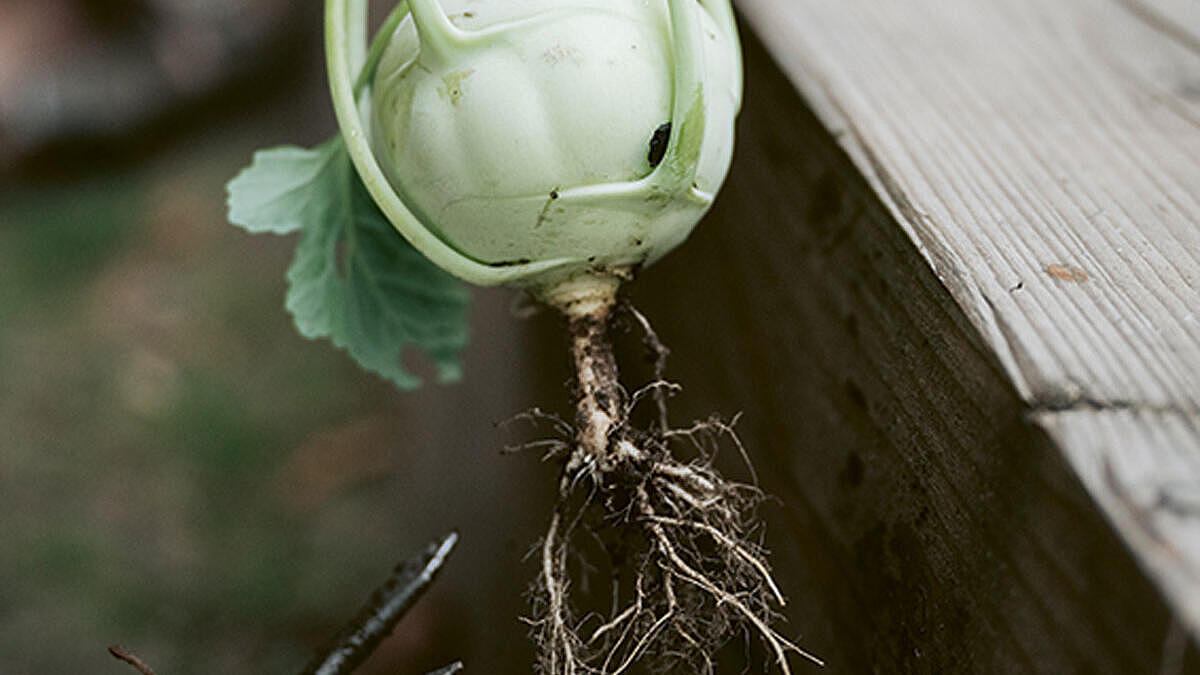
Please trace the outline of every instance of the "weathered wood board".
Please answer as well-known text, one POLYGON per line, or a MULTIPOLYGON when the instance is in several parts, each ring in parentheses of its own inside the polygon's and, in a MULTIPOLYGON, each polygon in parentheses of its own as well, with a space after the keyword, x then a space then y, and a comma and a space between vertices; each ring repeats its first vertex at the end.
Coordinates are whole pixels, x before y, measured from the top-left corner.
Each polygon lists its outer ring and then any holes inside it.
POLYGON ((710 366, 688 394, 746 407, 743 428, 771 490, 783 496, 792 528, 775 543, 799 599, 790 614, 835 672, 1189 672, 1200 667, 1193 642, 1200 633, 1200 40, 1200 4, 1189 0, 979 0, 965 4, 928 0, 740 0, 749 72, 738 155, 723 200, 680 255, 647 272, 647 278, 704 277, 639 300, 661 315, 676 351, 710 366), (729 336, 711 328, 716 320, 736 328, 729 336))
POLYGON ((1060 442, 1087 484, 1157 578, 1195 632, 1200 633, 1200 512, 1189 517, 1162 505, 1165 493, 1192 505, 1200 501, 1200 149, 1200 3, 1096 0, 946 3, 936 2, 786 2, 759 0, 740 5, 829 127, 844 132, 843 143, 1002 363, 1007 375, 1045 428, 1060 442), (1142 545, 1156 533, 1170 548, 1142 545))

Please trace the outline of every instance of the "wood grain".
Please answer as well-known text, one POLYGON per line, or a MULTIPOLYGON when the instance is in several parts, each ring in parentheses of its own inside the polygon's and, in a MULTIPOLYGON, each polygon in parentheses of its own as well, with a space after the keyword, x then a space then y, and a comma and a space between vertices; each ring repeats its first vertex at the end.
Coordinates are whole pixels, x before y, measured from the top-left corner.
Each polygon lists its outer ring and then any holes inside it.
POLYGON ((743 0, 738 7, 815 111, 943 286, 1015 391, 1031 421, 1046 433, 1193 634, 1200 635, 1200 510, 1194 508, 1200 485, 1200 4, 1187 0, 981 0, 971 3, 790 0, 743 0))

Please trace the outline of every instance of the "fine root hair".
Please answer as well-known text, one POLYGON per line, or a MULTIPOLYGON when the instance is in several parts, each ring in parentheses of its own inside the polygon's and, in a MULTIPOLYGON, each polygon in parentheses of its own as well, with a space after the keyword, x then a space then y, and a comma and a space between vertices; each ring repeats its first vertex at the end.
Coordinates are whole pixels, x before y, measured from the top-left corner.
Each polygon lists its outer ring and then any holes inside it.
MULTIPOLYGON (((568 318, 576 377, 574 425, 551 422, 557 437, 521 446, 542 451, 545 459, 561 462, 559 497, 546 532, 536 551, 540 571, 533 589, 533 616, 529 621, 540 648, 538 671, 544 675, 622 675, 637 667, 656 672, 715 673, 715 652, 730 640, 745 635, 760 639, 777 671, 790 675, 794 656, 824 665, 777 630, 785 600, 768 565, 759 510, 764 498, 732 422, 714 418, 682 428, 670 428, 665 400, 679 388, 663 379, 667 351, 644 316, 626 304, 623 308, 642 329, 657 379, 630 395, 620 386, 607 330, 615 303, 568 318), (750 469, 750 484, 725 479, 713 464, 722 444, 737 449, 750 469), (634 409, 650 400, 657 414, 648 429, 638 429, 629 421, 634 409)), ((546 420, 540 411, 528 419, 546 420)))

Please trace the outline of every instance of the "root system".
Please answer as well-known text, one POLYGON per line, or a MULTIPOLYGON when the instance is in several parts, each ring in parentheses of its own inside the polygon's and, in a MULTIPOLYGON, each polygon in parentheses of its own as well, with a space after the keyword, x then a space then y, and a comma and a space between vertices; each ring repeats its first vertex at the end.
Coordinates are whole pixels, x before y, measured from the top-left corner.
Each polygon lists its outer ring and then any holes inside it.
POLYGON ((667 352, 645 318, 629 305, 618 310, 612 294, 602 300, 559 306, 567 316, 575 374, 575 423, 556 425, 562 437, 528 444, 563 464, 557 504, 539 549, 540 571, 534 590, 533 630, 540 647, 539 672, 545 675, 620 675, 639 665, 655 672, 714 673, 716 649, 732 639, 752 634, 764 643, 780 673, 792 673, 789 656, 801 656, 821 666, 821 661, 787 639, 774 626, 785 602, 768 565, 758 510, 764 496, 756 485, 726 480, 712 465, 722 442, 742 450, 731 425, 714 418, 680 430, 668 427, 665 399, 677 388, 662 379, 667 352), (655 363, 656 381, 629 395, 620 385, 608 329, 615 311, 626 311, 642 329, 655 363), (630 415, 648 399, 657 407, 657 419, 644 429, 635 428, 630 415), (603 589, 594 588, 603 571, 609 572, 603 589), (588 551, 598 551, 605 560, 589 559, 588 551))

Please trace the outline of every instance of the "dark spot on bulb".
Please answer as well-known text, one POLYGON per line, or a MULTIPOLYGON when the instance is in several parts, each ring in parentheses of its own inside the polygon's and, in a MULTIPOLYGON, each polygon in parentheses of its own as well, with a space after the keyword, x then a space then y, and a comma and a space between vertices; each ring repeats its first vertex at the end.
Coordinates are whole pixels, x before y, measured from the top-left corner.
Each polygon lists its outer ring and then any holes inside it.
POLYGON ((672 125, 670 121, 659 126, 654 132, 649 143, 648 161, 651 168, 657 167, 663 159, 668 146, 672 125))

